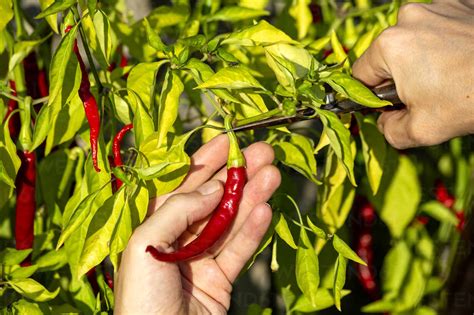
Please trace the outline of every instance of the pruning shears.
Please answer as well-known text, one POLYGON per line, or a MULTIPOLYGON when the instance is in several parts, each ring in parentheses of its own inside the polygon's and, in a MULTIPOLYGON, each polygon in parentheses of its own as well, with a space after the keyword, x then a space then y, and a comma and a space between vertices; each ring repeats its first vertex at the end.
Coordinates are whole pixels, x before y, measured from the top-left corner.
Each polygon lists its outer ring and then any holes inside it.
MULTIPOLYGON (((372 92, 381 99, 391 102, 394 105, 377 108, 370 108, 357 103, 354 101, 348 99, 340 100, 336 100, 334 91, 328 92, 325 98, 325 104, 320 107, 321 109, 331 111, 338 115, 341 114, 357 112, 370 112, 377 111, 396 110, 400 109, 404 106, 398 96, 395 85, 394 83, 373 89, 372 92)), ((318 117, 315 110, 309 107, 299 107, 294 114, 283 116, 276 116, 250 123, 246 123, 242 120, 240 125, 239 122, 232 130, 236 132, 268 127, 278 126, 290 124, 304 120, 315 119, 318 117)))

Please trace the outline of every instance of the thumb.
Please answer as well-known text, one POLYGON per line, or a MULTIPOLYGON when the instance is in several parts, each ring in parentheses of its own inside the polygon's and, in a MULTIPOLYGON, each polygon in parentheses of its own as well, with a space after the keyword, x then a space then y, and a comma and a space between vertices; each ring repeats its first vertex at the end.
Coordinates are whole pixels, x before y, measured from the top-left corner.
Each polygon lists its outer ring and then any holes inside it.
POLYGON ((390 32, 390 28, 382 32, 371 45, 353 65, 352 70, 352 75, 366 85, 372 87, 378 86, 387 80, 392 78, 392 76, 386 60, 387 51, 387 33, 390 32))
POLYGON ((170 247, 190 225, 204 218, 214 211, 218 205, 223 194, 223 186, 221 182, 217 180, 211 180, 200 187, 194 192, 178 194, 174 195, 167 199, 165 203, 134 232, 134 237, 145 241, 147 245, 157 246, 165 249, 170 247))

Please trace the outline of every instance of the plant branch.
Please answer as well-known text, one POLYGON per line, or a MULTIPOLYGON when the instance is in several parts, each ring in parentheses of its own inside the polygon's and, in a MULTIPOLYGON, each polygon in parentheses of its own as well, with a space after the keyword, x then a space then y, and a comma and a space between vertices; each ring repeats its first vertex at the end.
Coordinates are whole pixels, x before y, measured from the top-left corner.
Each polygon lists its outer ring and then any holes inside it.
POLYGON ((93 58, 88 44, 86 38, 85 33, 80 22, 79 24, 77 21, 80 20, 79 15, 77 8, 75 6, 71 7, 71 8, 74 14, 81 38, 82 42, 89 64, 90 68, 92 72, 98 88, 99 94, 100 95, 101 95, 104 89, 99 77, 98 72, 95 66, 93 58))

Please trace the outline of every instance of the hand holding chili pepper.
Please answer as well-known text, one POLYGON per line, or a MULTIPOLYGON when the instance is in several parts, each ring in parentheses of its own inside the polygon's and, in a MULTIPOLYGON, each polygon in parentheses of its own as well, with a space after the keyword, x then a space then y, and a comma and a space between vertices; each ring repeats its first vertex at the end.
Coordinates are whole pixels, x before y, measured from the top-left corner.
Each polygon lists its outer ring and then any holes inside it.
POLYGON ((145 252, 147 245, 152 244, 162 247, 176 243, 180 247, 201 232, 218 204, 223 194, 223 188, 220 182, 225 180, 227 171, 222 165, 226 162, 228 141, 226 136, 220 136, 205 145, 193 155, 190 172, 184 182, 175 192, 155 199, 149 209, 150 216, 134 233, 122 257, 115 288, 116 313, 160 313, 167 314, 208 312, 214 314, 224 314, 229 307, 232 284, 247 261, 258 246, 271 221, 271 210, 265 203, 279 186, 280 178, 278 170, 272 165, 273 153, 271 147, 263 143, 252 144, 244 153, 247 163, 246 169, 248 181, 245 187, 238 213, 232 225, 224 237, 204 255, 191 260, 174 264, 156 261, 150 254, 145 252))

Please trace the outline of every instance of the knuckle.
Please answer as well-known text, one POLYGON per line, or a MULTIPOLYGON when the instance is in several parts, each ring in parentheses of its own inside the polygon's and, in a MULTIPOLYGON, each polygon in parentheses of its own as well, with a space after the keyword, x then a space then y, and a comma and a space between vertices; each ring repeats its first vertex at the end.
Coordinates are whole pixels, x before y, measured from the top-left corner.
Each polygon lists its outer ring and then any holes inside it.
POLYGON ((175 207, 183 204, 186 200, 187 199, 186 194, 182 193, 178 194, 175 194, 168 198, 165 203, 164 205, 168 206, 169 207, 175 207))
POLYGON ((412 124, 411 124, 407 126, 407 136, 411 143, 416 146, 423 146, 430 145, 432 141, 425 131, 424 132, 425 129, 418 125, 412 124))
POLYGON ((424 4, 418 3, 408 3, 400 7, 398 14, 398 18, 399 22, 409 21, 413 21, 418 20, 423 17, 426 12, 426 9, 424 4))
POLYGON ((381 51, 389 51, 392 45, 393 45, 398 42, 398 40, 402 37, 398 36, 399 32, 398 28, 393 26, 384 30, 376 39, 374 43, 375 46, 381 51))

